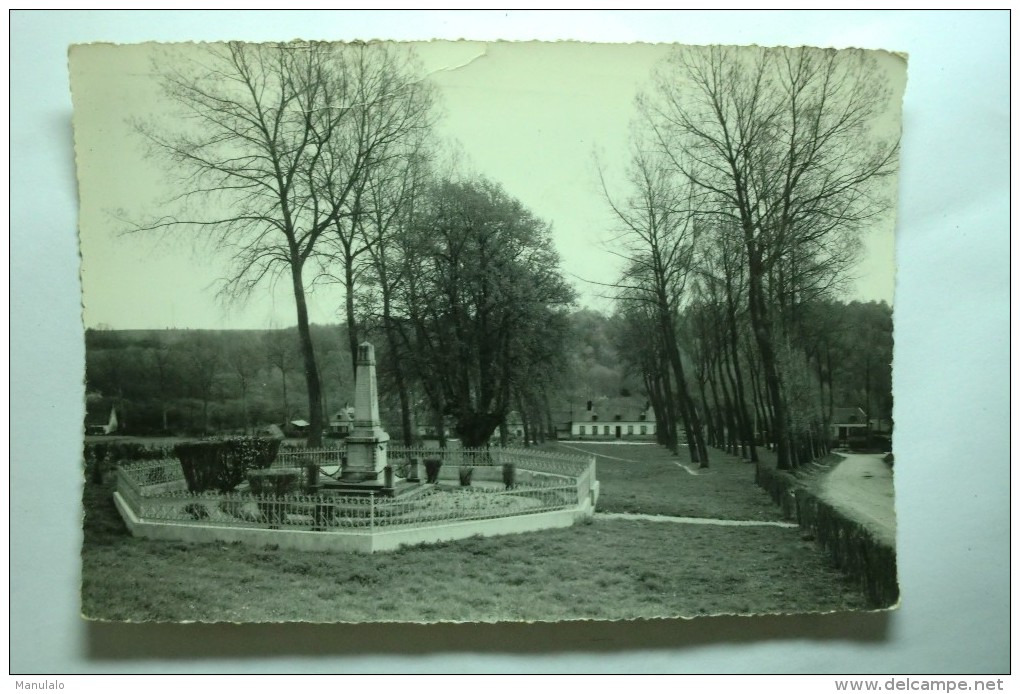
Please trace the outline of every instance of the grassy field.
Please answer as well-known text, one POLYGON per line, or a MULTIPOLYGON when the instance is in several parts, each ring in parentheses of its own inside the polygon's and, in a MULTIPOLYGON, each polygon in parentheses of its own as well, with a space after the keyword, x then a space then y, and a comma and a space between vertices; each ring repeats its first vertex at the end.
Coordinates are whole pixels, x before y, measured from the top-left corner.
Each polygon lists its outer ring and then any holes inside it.
POLYGON ((754 484, 754 466, 717 450, 711 450, 710 468, 701 469, 684 462, 689 470, 680 465, 678 459, 663 448, 655 445, 620 445, 567 442, 548 445, 548 449, 576 453, 583 451, 596 454, 597 476, 602 486, 598 508, 602 511, 625 513, 639 513, 739 520, 781 520, 781 514, 766 493, 754 484))
MULTIPOLYGON (((82 608, 86 617, 133 621, 473 621, 693 617, 702 615, 848 611, 867 608, 858 589, 830 567, 826 557, 796 529, 773 527, 726 527, 597 518, 574 528, 422 546, 373 555, 325 554, 221 544, 195 545, 139 540, 129 536, 111 502, 112 487, 88 483, 85 489, 82 608)), ((599 510, 743 519, 778 518, 752 483, 750 467, 718 454, 709 472, 693 477, 653 447, 602 447, 604 454, 641 461, 632 463, 598 458, 598 476, 603 487, 599 510)))

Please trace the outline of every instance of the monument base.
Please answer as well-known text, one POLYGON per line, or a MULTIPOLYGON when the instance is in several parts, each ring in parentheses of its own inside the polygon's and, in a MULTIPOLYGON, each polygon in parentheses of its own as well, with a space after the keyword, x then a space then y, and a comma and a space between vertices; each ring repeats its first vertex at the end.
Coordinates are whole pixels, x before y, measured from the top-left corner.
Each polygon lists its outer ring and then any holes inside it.
POLYGON ((321 494, 335 494, 355 496, 377 495, 387 497, 398 497, 406 495, 424 488, 421 484, 402 480, 398 481, 392 486, 387 487, 380 481, 371 480, 365 481, 355 481, 328 479, 320 480, 318 491, 321 494))

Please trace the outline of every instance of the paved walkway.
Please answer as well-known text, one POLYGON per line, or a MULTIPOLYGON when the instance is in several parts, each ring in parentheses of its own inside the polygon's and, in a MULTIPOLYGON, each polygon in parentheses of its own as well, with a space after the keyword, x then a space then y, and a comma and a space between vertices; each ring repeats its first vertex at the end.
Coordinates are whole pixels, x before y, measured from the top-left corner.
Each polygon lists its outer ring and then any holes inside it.
MULTIPOLYGON (((634 463, 641 463, 642 461, 608 455, 558 441, 560 446, 610 460, 634 463)), ((696 476, 701 474, 699 471, 677 461, 671 461, 676 465, 686 471, 688 474, 696 476)), ((610 445, 653 445, 651 444, 630 442, 626 443, 602 442, 591 442, 587 445, 595 444, 610 445)))
POLYGON ((558 442, 559 446, 598 457, 625 462, 638 463, 642 461, 606 455, 602 453, 598 453, 585 448, 567 444, 562 442, 558 442))
POLYGON ((595 519, 616 520, 641 520, 655 522, 664 522, 699 525, 734 526, 766 526, 788 528, 799 528, 796 523, 776 521, 735 520, 706 518, 682 517, 632 513, 614 513, 596 512, 595 519))

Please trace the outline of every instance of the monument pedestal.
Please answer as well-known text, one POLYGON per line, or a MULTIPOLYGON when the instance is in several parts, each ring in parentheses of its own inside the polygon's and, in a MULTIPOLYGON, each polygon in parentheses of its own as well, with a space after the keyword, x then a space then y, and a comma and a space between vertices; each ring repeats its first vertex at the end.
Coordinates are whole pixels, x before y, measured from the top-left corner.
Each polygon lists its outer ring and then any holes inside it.
POLYGON ((359 345, 356 365, 355 388, 354 426, 346 441, 346 459, 342 465, 339 483, 328 486, 335 489, 366 492, 392 490, 392 474, 387 478, 387 446, 390 437, 382 427, 379 415, 377 386, 373 345, 367 342, 359 345))
POLYGON ((368 436, 355 434, 349 436, 346 442, 347 457, 346 462, 342 467, 341 480, 350 482, 373 481, 383 481, 385 469, 387 465, 387 446, 389 438, 388 434, 379 427, 368 436))

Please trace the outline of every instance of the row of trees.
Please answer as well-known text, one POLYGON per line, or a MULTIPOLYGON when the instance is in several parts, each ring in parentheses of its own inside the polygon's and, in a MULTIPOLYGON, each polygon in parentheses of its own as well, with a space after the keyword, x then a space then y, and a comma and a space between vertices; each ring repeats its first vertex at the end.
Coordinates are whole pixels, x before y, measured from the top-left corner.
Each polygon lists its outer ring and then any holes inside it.
POLYGON ((244 297, 265 281, 286 278, 293 290, 310 426, 309 446, 320 445, 324 418, 321 363, 309 321, 306 295, 316 283, 338 283, 346 296, 343 316, 350 355, 367 337, 385 344, 386 367, 399 400, 404 435, 410 444, 415 393, 422 393, 440 428, 449 415, 465 445, 482 445, 513 408, 532 413, 548 396, 563 350, 565 312, 574 298, 560 275, 547 226, 495 183, 444 164, 432 130, 437 119, 434 95, 410 49, 393 44, 331 43, 211 45, 198 59, 169 60, 156 66, 179 128, 160 118, 138 125, 154 153, 170 162, 180 194, 171 201, 168 214, 132 226, 133 232, 197 232, 233 261, 222 286, 226 294, 244 297))
POLYGON ((655 75, 654 88, 640 98, 626 193, 617 196, 605 178, 602 183, 620 231, 616 244, 626 258, 625 272, 617 286, 619 312, 631 335, 656 335, 654 340, 636 343, 628 358, 644 380, 660 421, 664 443, 676 449, 683 428, 692 461, 708 466, 708 443, 725 444, 756 461, 756 440, 775 448, 780 469, 793 468, 822 451, 837 394, 862 389, 866 408, 888 400, 892 316, 884 305, 846 305, 834 300, 859 258, 861 233, 890 208, 888 178, 895 172, 898 144, 894 136, 883 136, 880 125, 890 101, 889 83, 879 77, 873 55, 859 50, 678 48, 655 75), (837 374, 865 354, 865 384, 837 384, 837 374), (848 328, 857 332, 849 343, 840 334, 848 328))

